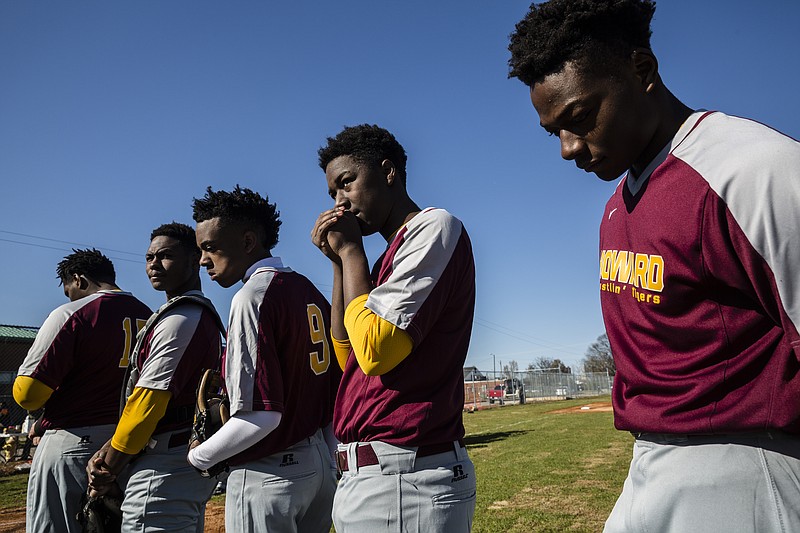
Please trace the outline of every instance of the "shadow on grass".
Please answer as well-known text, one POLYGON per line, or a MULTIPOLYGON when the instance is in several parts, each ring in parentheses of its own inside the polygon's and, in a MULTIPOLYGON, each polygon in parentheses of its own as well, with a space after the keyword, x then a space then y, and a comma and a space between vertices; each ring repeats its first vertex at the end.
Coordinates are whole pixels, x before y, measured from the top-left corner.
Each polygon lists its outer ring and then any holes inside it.
POLYGON ((483 433, 472 435, 468 435, 464 437, 464 442, 467 447, 478 448, 483 447, 488 444, 494 442, 505 440, 510 437, 526 434, 534 430, 515 430, 513 431, 504 431, 483 433))

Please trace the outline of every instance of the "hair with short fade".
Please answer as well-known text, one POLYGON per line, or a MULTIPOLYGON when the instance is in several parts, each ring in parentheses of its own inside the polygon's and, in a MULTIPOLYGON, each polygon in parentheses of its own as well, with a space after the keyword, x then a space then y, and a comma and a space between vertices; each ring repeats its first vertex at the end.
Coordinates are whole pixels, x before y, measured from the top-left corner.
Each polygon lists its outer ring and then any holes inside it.
POLYGON ((110 259, 96 249, 73 249, 73 253, 65 257, 57 266, 57 276, 62 285, 67 283, 72 279, 73 275, 83 276, 95 282, 115 283, 116 276, 114 266, 110 259))
POLYGON ((608 74, 609 70, 613 72, 622 62, 627 61, 635 48, 650 48, 651 22, 656 6, 653 0, 552 0, 543 3, 531 5, 529 13, 516 26, 515 32, 510 36, 509 52, 511 52, 509 77, 516 77, 528 86, 532 86, 546 76, 560 71, 567 62, 575 61, 578 66, 591 73, 608 74))
POLYGON ((323 171, 332 160, 344 155, 350 156, 359 162, 374 165, 380 165, 383 160, 389 159, 394 165, 404 185, 406 180, 406 168, 407 156, 405 150, 390 132, 376 125, 361 124, 361 125, 345 127, 337 136, 327 138, 327 145, 318 150, 319 164, 323 171))
POLYGON ((239 223, 258 232, 266 249, 271 250, 278 242, 279 229, 281 225, 279 218, 280 213, 276 208, 276 204, 270 204, 268 195, 263 196, 247 188, 242 188, 238 185, 230 192, 224 191, 215 191, 209 186, 203 199, 193 199, 193 218, 197 223, 214 218, 219 217, 223 223, 239 223))
POLYGON ((199 253, 199 248, 197 247, 195 230, 191 226, 173 221, 174 222, 163 224, 152 231, 150 237, 151 242, 155 237, 163 236, 176 239, 187 251, 199 253))

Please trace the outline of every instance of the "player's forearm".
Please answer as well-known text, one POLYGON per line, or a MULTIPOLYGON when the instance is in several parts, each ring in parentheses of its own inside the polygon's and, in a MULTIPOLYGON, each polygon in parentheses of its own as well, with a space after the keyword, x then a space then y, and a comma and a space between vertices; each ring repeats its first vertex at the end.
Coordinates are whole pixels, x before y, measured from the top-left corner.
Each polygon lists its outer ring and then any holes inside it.
POLYGON ((199 470, 206 470, 253 446, 272 432, 281 422, 282 414, 274 411, 251 411, 247 412, 240 412, 232 417, 213 435, 209 439, 198 446, 190 450, 188 457, 189 463, 199 470))
POLYGON ((367 258, 361 243, 354 243, 340 249, 339 254, 342 260, 342 279, 343 309, 346 309, 349 304, 356 298, 369 293, 372 289, 372 285, 367 258))
POLYGON ((344 324, 344 311, 345 307, 344 302, 342 265, 340 263, 332 262, 333 268, 333 284, 331 314, 331 333, 334 338, 344 340, 348 337, 344 324))
POLYGON ((103 458, 104 465, 109 472, 115 475, 119 474, 136 456, 138 454, 131 454, 125 453, 114 448, 109 441, 109 445, 105 451, 105 455, 103 458))

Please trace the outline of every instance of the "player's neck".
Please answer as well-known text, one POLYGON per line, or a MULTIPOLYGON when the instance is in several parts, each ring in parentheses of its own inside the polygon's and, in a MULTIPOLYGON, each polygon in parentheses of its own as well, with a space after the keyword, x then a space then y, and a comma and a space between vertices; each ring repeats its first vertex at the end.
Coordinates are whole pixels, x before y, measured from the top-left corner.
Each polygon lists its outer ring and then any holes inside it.
POLYGON ((415 216, 422 210, 418 206, 411 198, 406 195, 397 201, 393 207, 389 217, 380 232, 384 239, 389 242, 400 228, 411 220, 415 216))

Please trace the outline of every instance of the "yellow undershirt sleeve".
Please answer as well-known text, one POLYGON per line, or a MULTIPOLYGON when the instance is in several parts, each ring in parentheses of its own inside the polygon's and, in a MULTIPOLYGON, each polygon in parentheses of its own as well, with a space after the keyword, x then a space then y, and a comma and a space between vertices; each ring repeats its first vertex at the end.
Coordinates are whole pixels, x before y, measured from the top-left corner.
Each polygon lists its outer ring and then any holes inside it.
POLYGON ((334 337, 331 332, 331 337, 333 344, 334 352, 338 362, 340 368, 344 371, 346 363, 350 353, 351 345, 349 340, 339 340, 334 337))
POLYGON ((344 323, 351 344, 360 368, 366 375, 373 376, 383 375, 393 369, 409 355, 413 347, 413 341, 408 333, 380 317, 364 306, 369 294, 365 294, 352 300, 345 310, 344 323))
POLYGON ((37 379, 26 376, 18 376, 15 380, 13 387, 13 398, 24 410, 33 411, 43 407, 54 391, 54 390, 37 379))
POLYGON ((128 454, 137 454, 147 445, 155 429, 158 422, 164 415, 172 395, 169 391, 158 390, 135 387, 133 393, 129 396, 121 417, 111 441, 111 446, 118 451, 128 454))

